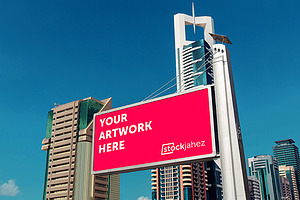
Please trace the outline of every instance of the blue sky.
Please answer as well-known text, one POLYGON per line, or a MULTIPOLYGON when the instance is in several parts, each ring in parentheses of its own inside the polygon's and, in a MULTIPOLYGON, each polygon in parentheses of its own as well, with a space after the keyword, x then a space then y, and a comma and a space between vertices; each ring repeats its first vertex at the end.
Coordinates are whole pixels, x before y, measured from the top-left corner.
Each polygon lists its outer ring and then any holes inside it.
MULTIPOLYGON (((0 149, 0 199, 17 199, 24 200, 41 199, 43 187, 46 153, 40 150, 41 142, 45 135, 47 112, 52 108, 54 103, 61 104, 91 96, 97 99, 113 98, 113 106, 117 107, 141 101, 150 94, 175 76, 175 58, 173 24, 173 14, 180 13, 191 14, 191 0, 181 0, 150 1, 128 0, 46 1, 31 0, 27 1, 13 0, 15 1, 0 1, 0 102, 1 106, 0 119, 1 130, 0 149), (6 195, 7 187, 12 189, 11 196, 6 195)), ((276 0, 254 1, 202 1, 196 0, 195 5, 196 16, 213 16, 215 24, 215 32, 229 37, 233 44, 228 47, 231 54, 236 92, 246 157, 262 154, 272 154, 272 148, 275 140, 293 138, 300 147, 299 129, 300 69, 299 37, 300 33, 300 2, 295 0, 285 1, 276 0)), ((121 178, 121 200, 135 200, 142 196, 151 198, 149 171, 123 174, 121 178)), ((199 40, 203 37, 199 34, 199 40)))

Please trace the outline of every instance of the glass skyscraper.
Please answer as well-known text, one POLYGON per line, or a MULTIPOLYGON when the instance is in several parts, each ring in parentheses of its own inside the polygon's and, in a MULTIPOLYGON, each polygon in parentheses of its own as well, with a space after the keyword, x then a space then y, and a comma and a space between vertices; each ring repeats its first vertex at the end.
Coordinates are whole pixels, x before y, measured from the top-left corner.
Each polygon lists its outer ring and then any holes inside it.
POLYGON ((285 139, 287 140, 283 140, 275 141, 275 142, 277 145, 273 147, 273 152, 274 156, 276 159, 279 166, 285 165, 288 166, 293 166, 295 171, 297 183, 298 190, 299 192, 300 182, 300 168, 299 151, 298 147, 293 143, 295 143, 294 140, 290 139, 285 139))
POLYGON ((182 75, 178 77, 181 84, 178 89, 180 91, 189 89, 195 86, 204 85, 209 85, 213 83, 213 74, 212 65, 211 60, 212 62, 212 56, 210 50, 209 52, 210 47, 208 43, 203 39, 202 39, 183 47, 182 55, 183 63, 183 70, 179 72, 182 75))

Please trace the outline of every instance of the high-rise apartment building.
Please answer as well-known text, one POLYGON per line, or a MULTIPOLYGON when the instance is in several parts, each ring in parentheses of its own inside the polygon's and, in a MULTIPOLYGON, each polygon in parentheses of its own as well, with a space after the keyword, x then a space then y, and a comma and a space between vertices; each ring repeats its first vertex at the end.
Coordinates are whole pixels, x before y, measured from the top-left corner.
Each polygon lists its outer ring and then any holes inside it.
POLYGON ((46 136, 42 143, 42 150, 47 151, 46 168, 43 200, 49 200, 62 199, 83 200, 105 200, 109 198, 111 200, 119 200, 119 175, 102 176, 98 175, 91 175, 92 134, 93 128, 93 113, 100 112, 106 110, 111 109, 111 99, 100 101, 90 97, 85 99, 75 101, 62 105, 57 106, 48 112, 46 136))
POLYGON ((181 165, 165 167, 154 169, 151 171, 152 175, 152 200, 168 200, 166 199, 183 200, 206 199, 206 173, 204 169, 204 163, 196 163, 188 165, 181 165))
POLYGON ((250 200, 261 200, 260 187, 258 179, 254 176, 248 176, 249 194, 250 192, 250 200))
POLYGON ((203 162, 184 165, 180 165, 167 167, 158 168, 151 171, 152 183, 152 200, 168 200, 172 199, 181 200, 197 200, 222 199, 222 182, 221 171, 219 167, 212 161, 207 162, 203 162))
POLYGON ((298 147, 293 143, 295 143, 294 140, 290 139, 285 139, 287 140, 283 140, 275 141, 275 142, 277 145, 273 147, 273 152, 274 156, 276 159, 279 166, 284 165, 289 166, 293 166, 295 170, 296 177, 298 190, 299 192, 300 184, 300 166, 299 151, 298 147))
POLYGON ((289 180, 289 184, 292 192, 292 195, 294 200, 299 200, 299 194, 297 184, 295 171, 293 166, 290 166, 282 165, 280 166, 279 167, 279 172, 280 176, 282 176, 288 179, 289 180))
POLYGON ((249 172, 250 176, 255 176, 259 181, 261 195, 261 199, 264 200, 280 200, 282 196, 280 180, 278 168, 276 161, 271 155, 259 155, 248 159, 249 172))
POLYGON ((292 192, 291 189, 290 184, 288 179, 283 176, 280 176, 281 187, 282 193, 282 199, 289 200, 293 200, 292 192))

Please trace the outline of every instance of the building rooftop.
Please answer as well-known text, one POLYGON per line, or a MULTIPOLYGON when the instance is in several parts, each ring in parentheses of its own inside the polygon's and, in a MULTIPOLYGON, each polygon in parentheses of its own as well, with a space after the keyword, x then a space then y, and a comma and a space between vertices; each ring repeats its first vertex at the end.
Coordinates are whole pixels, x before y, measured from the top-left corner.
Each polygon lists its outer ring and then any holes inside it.
POLYGON ((282 144, 291 144, 296 142, 292 139, 285 139, 287 140, 283 140, 275 141, 275 143, 279 145, 282 144))
POLYGON ((260 154, 262 155, 257 155, 250 158, 248 159, 252 159, 265 158, 273 158, 273 156, 272 155, 264 154, 260 154))
POLYGON ((270 156, 272 155, 264 154, 260 154, 262 155, 258 155, 254 156, 255 158, 259 157, 263 157, 270 156))

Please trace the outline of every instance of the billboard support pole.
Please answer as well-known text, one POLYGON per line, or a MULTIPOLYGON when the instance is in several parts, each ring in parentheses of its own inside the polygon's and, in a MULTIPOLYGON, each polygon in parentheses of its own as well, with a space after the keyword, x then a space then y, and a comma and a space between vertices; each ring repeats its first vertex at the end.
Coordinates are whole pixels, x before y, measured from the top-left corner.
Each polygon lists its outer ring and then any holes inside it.
POLYGON ((246 200, 250 199, 246 173, 245 160, 240 128, 233 82, 229 52, 224 44, 213 44, 213 49, 216 53, 213 60, 215 90, 218 133, 222 178, 223 196, 224 200, 246 200))

